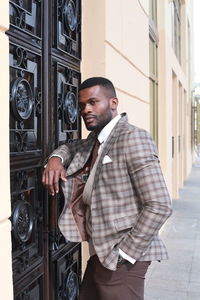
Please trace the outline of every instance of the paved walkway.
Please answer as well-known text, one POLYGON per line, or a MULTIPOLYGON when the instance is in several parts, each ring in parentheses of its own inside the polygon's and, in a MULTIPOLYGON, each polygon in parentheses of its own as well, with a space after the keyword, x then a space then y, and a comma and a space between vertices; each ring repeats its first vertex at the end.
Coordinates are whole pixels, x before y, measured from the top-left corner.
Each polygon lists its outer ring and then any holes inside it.
POLYGON ((173 214, 167 222, 161 234, 162 237, 168 249, 170 258, 169 260, 161 263, 154 262, 149 269, 147 276, 146 283, 145 300, 200 300, 200 159, 194 165, 192 171, 183 188, 180 192, 180 199, 173 201, 173 214))

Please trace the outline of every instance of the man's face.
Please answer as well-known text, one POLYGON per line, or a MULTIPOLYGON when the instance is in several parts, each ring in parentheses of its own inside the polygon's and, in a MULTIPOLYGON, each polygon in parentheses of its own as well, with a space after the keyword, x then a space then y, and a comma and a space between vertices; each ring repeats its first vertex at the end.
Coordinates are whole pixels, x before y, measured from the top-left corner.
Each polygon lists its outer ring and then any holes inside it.
POLYGON ((85 123, 87 129, 91 131, 95 131, 99 132, 104 126, 110 122, 110 121, 114 116, 114 111, 113 109, 116 105, 116 98, 111 98, 109 97, 107 91, 102 87, 97 85, 92 87, 84 89, 79 92, 79 104, 81 115, 82 116, 85 123), (115 102, 115 104, 112 103, 115 102))

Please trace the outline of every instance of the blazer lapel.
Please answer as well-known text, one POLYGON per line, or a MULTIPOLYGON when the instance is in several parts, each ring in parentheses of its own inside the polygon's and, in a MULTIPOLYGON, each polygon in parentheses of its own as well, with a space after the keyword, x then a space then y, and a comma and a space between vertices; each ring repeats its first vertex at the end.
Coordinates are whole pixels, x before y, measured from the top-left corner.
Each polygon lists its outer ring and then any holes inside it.
POLYGON ((72 175, 83 168, 86 164, 91 154, 92 150, 94 146, 96 136, 95 133, 92 132, 88 137, 86 141, 80 146, 80 150, 76 153, 68 168, 67 167, 66 176, 70 176, 72 175))
POLYGON ((102 165, 103 158, 107 155, 109 151, 112 147, 113 145, 117 140, 120 135, 125 133, 126 131, 124 124, 125 123, 127 123, 127 116, 125 113, 120 115, 122 116, 122 117, 113 129, 108 138, 107 141, 106 141, 101 153, 100 152, 100 156, 97 167, 96 168, 95 177, 98 176, 98 175, 101 170, 103 163, 102 165))

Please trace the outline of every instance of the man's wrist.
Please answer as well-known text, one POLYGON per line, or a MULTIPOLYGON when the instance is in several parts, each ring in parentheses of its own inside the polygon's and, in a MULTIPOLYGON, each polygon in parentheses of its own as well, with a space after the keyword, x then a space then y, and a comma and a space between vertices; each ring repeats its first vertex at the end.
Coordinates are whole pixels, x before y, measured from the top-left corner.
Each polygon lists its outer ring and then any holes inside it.
POLYGON ((61 156, 57 155, 52 155, 46 159, 43 164, 43 167, 46 168, 48 164, 49 159, 54 158, 52 157, 57 158, 58 158, 62 161, 60 162, 63 163, 63 158, 61 156))
POLYGON ((62 156, 55 154, 54 154, 50 156, 49 159, 54 157, 59 158, 60 158, 62 163, 63 163, 63 159, 62 156))

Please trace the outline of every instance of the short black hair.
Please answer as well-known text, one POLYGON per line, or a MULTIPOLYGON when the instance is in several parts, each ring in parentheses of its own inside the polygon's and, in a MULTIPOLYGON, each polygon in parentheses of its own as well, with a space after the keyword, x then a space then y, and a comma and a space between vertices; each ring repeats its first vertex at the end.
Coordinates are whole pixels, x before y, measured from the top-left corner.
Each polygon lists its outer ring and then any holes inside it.
POLYGON ((97 85, 102 87, 106 89, 109 93, 109 97, 116 97, 116 92, 113 84, 109 79, 102 77, 91 77, 82 82, 80 86, 79 87, 79 92, 84 89, 92 87, 97 85))

